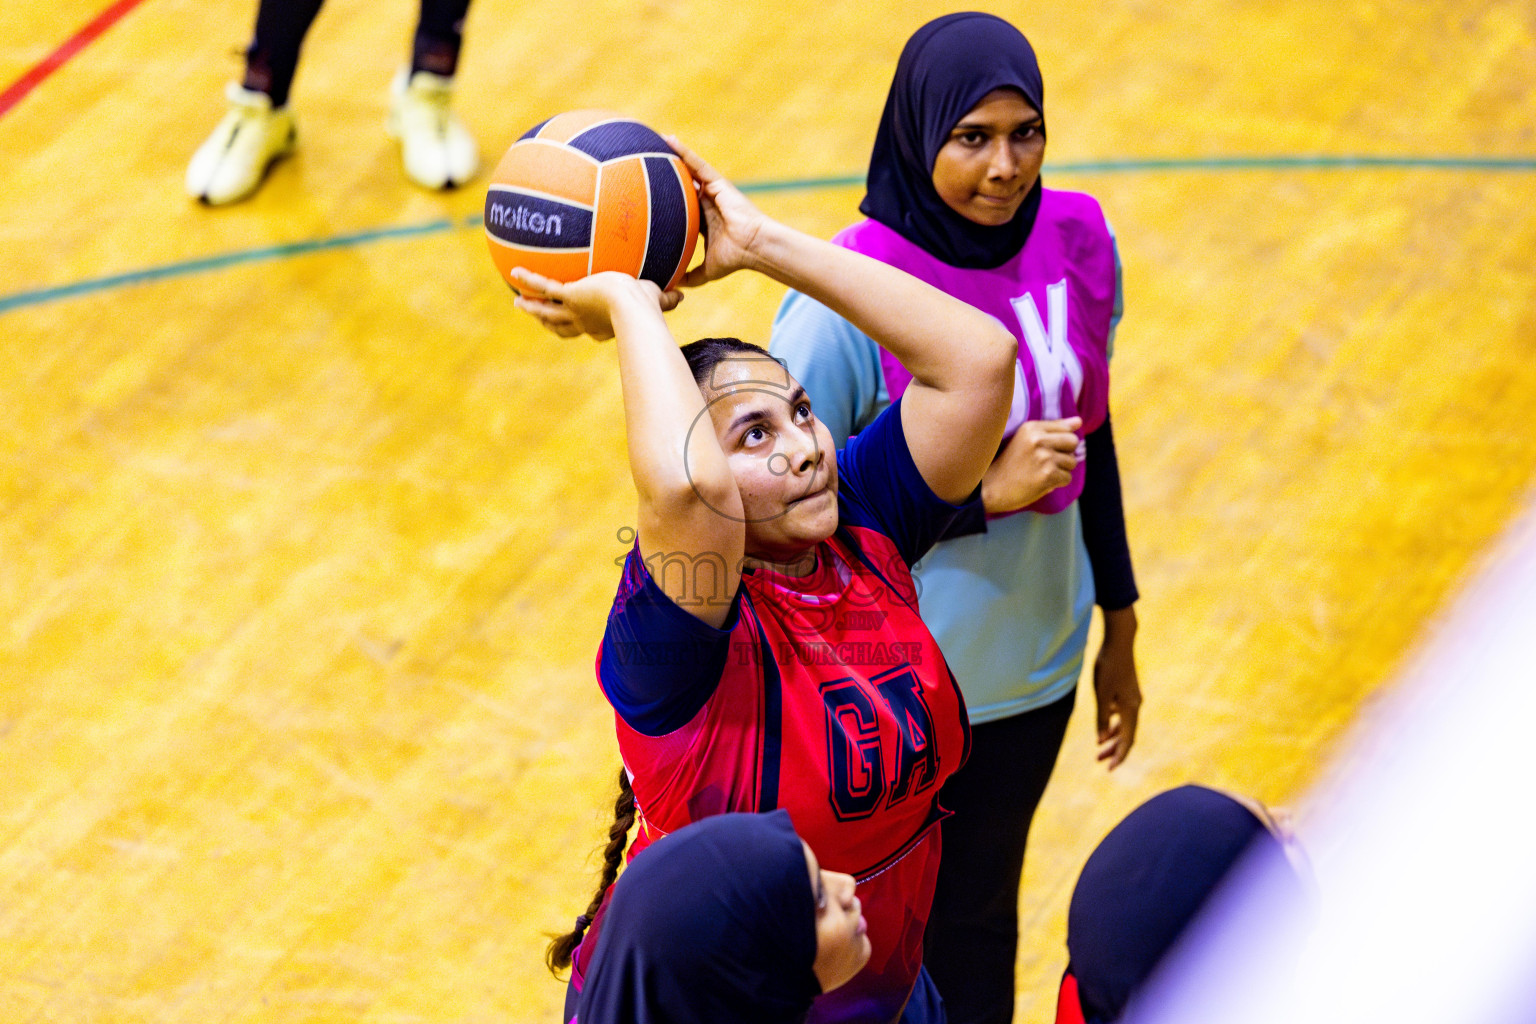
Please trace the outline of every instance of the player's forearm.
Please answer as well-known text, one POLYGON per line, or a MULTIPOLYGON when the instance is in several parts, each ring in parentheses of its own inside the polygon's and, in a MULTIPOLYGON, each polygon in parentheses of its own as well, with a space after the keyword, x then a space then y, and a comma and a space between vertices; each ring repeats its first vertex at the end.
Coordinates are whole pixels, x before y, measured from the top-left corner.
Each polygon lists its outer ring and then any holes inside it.
POLYGON ((1134 604, 1120 609, 1101 609, 1104 631, 1103 644, 1105 648, 1130 650, 1133 646, 1138 628, 1139 627, 1134 604))
POLYGON ((985 511, 994 514, 1013 512, 1037 501, 1052 489, 1050 484, 1025 477, 1022 467, 1000 458, 991 463, 981 481, 981 497, 985 511))
POLYGON ((662 506, 691 498, 720 501, 735 493, 734 482, 717 441, 702 396, 681 353, 659 310, 642 298, 625 297, 611 307, 626 419, 626 435, 631 472, 642 502, 662 506), (702 429, 690 429, 702 419, 702 429))
POLYGON ((1011 392, 1013 363, 1018 343, 993 317, 896 268, 769 220, 752 245, 756 269, 828 306, 893 354, 920 383, 943 392, 1011 392))

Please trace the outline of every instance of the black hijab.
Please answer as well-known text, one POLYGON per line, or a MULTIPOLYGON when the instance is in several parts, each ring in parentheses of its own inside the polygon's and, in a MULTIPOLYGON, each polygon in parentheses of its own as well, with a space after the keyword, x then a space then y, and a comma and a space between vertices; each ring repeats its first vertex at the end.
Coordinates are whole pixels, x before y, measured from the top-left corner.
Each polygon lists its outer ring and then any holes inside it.
MULTIPOLYGON (((1281 843, 1249 808, 1225 793, 1188 784, 1157 795, 1138 807, 1110 832, 1089 857, 1073 893, 1068 914, 1069 972, 1075 976, 1084 1018, 1091 1023, 1118 1020, 1132 994, 1144 983, 1233 867, 1252 850, 1254 855, 1286 859, 1281 843)), ((1296 899, 1302 899, 1301 881, 1296 879, 1296 899)))
POLYGON ((900 57, 875 140, 861 213, 891 228, 946 263, 956 267, 996 268, 1015 256, 1027 241, 1041 202, 1041 186, 1038 179, 1013 219, 1005 225, 990 227, 974 223, 952 210, 935 191, 931 178, 936 156, 961 118, 993 89, 1011 87, 1020 91, 1043 119, 1043 84, 1034 51, 1022 33, 1008 22, 989 14, 969 12, 943 16, 923 26, 909 40, 900 57))
POLYGON ((821 988, 812 970, 816 952, 815 901, 803 850, 786 810, 764 814, 731 813, 708 817, 661 839, 638 855, 617 881, 577 1006, 578 1024, 784 1024, 801 1021, 821 988))

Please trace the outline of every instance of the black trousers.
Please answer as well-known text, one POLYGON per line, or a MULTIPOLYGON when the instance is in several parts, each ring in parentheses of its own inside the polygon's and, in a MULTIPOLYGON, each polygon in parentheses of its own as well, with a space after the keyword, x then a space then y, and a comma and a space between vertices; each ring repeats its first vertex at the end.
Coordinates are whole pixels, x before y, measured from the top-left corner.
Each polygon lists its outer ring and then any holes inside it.
POLYGON ((1058 757, 1075 699, 1075 692, 1048 706, 972 727, 972 748, 966 765, 946 783, 939 801, 954 814, 943 822, 942 854, 933 909, 926 929, 924 963, 943 999, 949 1024, 1009 1024, 1013 1016, 1018 935, 1018 898, 1026 843, 1032 819, 1058 757))
MULTIPOLYGON (((260 0, 253 39, 247 52, 246 87, 269 94, 275 107, 286 105, 303 42, 324 0, 260 0)), ((462 42, 462 29, 470 0, 421 0, 419 19, 414 38, 412 70, 424 70, 447 76, 454 75, 462 42)))

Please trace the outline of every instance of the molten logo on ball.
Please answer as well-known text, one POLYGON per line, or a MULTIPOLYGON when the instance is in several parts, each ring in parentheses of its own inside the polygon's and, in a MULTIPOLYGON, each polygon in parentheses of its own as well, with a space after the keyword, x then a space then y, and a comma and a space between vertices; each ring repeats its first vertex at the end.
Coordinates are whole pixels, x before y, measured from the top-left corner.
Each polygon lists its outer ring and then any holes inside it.
POLYGON ((536 234, 550 234, 558 236, 562 234, 562 217, 558 214, 547 214, 537 211, 531 211, 521 204, 513 208, 493 203, 489 223, 497 227, 508 228, 518 232, 530 232, 536 234))

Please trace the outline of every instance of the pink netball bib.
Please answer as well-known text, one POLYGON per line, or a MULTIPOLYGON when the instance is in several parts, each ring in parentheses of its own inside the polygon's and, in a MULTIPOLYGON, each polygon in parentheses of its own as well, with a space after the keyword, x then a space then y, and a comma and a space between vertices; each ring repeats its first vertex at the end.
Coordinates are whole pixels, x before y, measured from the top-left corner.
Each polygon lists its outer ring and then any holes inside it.
MULTIPOLYGON (((1020 343, 1014 397, 1005 436, 1011 436, 1024 421, 1082 416, 1081 438, 1103 424, 1108 408, 1108 342, 1116 288, 1113 242, 1097 200, 1080 193, 1045 190, 1036 223, 1024 248, 1012 259, 998 268, 970 269, 947 265, 885 225, 868 219, 851 226, 834 238, 835 243, 900 268, 993 316, 1013 333, 1020 343)), ((1027 510, 1050 514, 1066 509, 1082 492, 1085 467, 1081 457, 1070 483, 1045 495, 1027 510)), ((880 352, 889 397, 894 403, 911 383, 911 375, 889 352, 880 352)))

